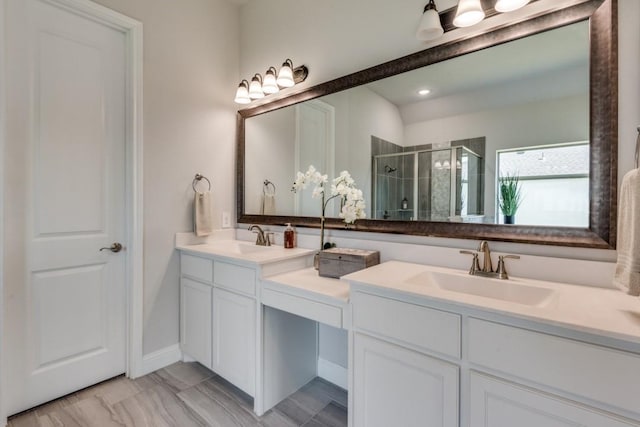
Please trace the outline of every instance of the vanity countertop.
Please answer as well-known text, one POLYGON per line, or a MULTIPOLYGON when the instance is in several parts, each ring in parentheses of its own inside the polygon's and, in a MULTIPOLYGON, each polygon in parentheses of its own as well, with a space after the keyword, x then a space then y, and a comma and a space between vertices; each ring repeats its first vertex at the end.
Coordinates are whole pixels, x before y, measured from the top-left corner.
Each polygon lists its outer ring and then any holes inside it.
POLYGON ((411 298, 427 299, 439 303, 449 304, 504 315, 612 338, 640 344, 640 298, 632 297, 617 289, 609 289, 516 278, 511 278, 506 282, 550 289, 554 291, 551 297, 539 306, 533 306, 443 289, 427 280, 415 280, 426 273, 435 272, 458 275, 467 275, 463 271, 398 261, 389 261, 348 275, 341 278, 360 288, 373 287, 383 291, 394 293, 399 292, 411 298))
POLYGON ((319 276, 317 271, 312 267, 294 271, 265 278, 265 284, 279 286, 283 289, 287 289, 294 293, 314 299, 318 299, 324 302, 330 302, 341 305, 346 305, 349 300, 349 283, 343 280, 319 276))
POLYGON ((312 250, 299 248, 287 249, 281 246, 258 246, 248 242, 236 240, 218 240, 201 244, 180 244, 176 245, 176 249, 195 255, 202 256, 209 258, 223 258, 239 264, 245 264, 250 266, 261 265, 278 262, 301 257, 307 257, 317 252, 312 250))

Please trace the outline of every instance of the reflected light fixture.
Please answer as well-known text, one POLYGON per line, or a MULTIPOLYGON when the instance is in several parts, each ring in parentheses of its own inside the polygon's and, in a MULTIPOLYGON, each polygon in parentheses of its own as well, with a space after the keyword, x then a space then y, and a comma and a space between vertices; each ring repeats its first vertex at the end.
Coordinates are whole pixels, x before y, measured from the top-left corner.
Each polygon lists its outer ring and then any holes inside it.
POLYGON ((262 88, 262 78, 260 74, 256 73, 252 79, 249 88, 249 96, 252 100, 255 99, 262 99, 265 95, 262 88))
POLYGON ((273 94, 279 92, 279 88, 276 79, 276 69, 272 65, 266 72, 263 80, 262 89, 265 94, 273 94))
POLYGON ((457 27, 467 27, 475 25, 484 19, 485 13, 483 9, 482 10, 481 0, 459 0, 459 1, 453 23, 457 27))
POLYGON ((247 104, 251 102, 249 95, 249 82, 244 78, 239 85, 236 94, 234 101, 239 104, 247 104))
POLYGON ((418 91, 418 94, 421 96, 425 96, 429 94, 430 92, 430 90, 428 89, 422 89, 418 91))
POLYGON ((447 160, 445 160, 442 165, 444 169, 449 170, 450 170, 451 166, 449 161, 447 160))
POLYGON ((494 8, 498 12, 504 13, 513 11, 519 9, 529 3, 530 0, 497 0, 494 8))
POLYGON ((444 32, 434 0, 430 0, 425 6, 416 34, 417 40, 426 41, 434 40, 442 36, 444 32))
POLYGON ((291 87, 306 80, 309 71, 305 64, 294 68, 291 60, 287 58, 279 72, 272 66, 268 68, 263 78, 260 74, 256 73, 250 83, 246 80, 242 80, 238 87, 234 101, 239 104, 247 104, 254 100, 263 98, 267 95, 278 93, 281 89, 291 87))

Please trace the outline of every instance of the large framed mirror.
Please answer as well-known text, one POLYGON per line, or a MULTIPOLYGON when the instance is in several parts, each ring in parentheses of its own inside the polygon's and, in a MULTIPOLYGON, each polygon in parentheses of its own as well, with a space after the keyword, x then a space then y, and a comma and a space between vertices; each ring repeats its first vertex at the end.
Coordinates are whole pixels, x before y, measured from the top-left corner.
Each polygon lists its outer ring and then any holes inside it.
MULTIPOLYGON (((467 39, 447 43, 301 91, 285 98, 238 111, 237 142, 237 210, 239 223, 288 224, 319 228, 319 204, 309 200, 310 195, 290 192, 297 171, 305 171, 310 164, 332 177, 347 169, 363 191, 367 206, 367 219, 356 221, 351 230, 601 248, 615 248, 616 228, 617 156, 617 0, 591 0, 467 39), (520 196, 514 216, 502 208, 507 196, 501 195, 509 179, 516 178, 520 196), (423 96, 417 92, 426 89, 431 92, 423 96)), ((345 228, 335 211, 327 211, 327 228, 345 228)))

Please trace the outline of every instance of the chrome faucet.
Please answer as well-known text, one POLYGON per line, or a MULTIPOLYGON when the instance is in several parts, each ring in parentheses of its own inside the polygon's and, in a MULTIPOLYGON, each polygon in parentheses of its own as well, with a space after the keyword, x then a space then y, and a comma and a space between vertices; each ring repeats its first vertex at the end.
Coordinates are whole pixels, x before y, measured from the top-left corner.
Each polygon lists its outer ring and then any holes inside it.
POLYGON ((514 255, 500 255, 497 267, 494 272, 491 259, 491 253, 488 241, 481 241, 477 251, 475 252, 463 250, 459 253, 473 256, 472 265, 469 271, 469 275, 476 275, 486 277, 502 279, 508 279, 508 276, 505 265, 505 259, 520 259, 520 256, 514 255), (479 253, 483 253, 483 265, 481 269, 480 265, 479 258, 479 253))
POLYGON ((251 225, 248 229, 253 232, 257 234, 256 243, 256 245, 263 246, 271 246, 271 240, 268 235, 273 233, 269 233, 265 237, 265 233, 260 226, 256 225, 251 225), (252 230, 257 229, 257 232, 252 230))

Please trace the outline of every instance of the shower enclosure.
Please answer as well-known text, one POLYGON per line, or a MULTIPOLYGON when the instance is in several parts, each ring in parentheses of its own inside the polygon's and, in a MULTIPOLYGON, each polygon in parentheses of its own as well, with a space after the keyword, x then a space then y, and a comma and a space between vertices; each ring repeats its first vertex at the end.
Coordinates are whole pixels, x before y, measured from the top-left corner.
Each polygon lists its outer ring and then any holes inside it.
POLYGON ((377 219, 438 221, 468 221, 481 222, 484 212, 484 162, 481 156, 464 146, 375 155, 373 159, 373 184, 372 188, 373 210, 373 217, 377 219))

